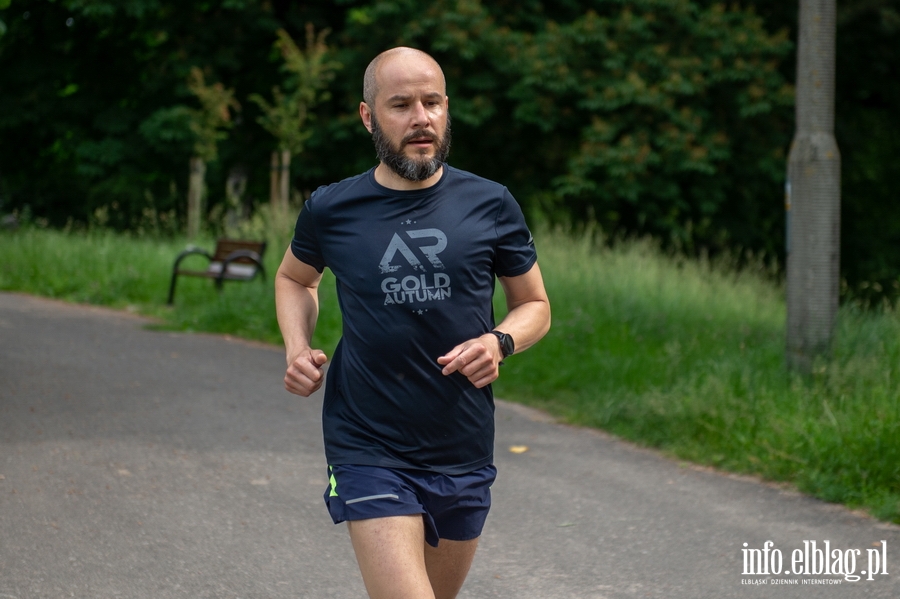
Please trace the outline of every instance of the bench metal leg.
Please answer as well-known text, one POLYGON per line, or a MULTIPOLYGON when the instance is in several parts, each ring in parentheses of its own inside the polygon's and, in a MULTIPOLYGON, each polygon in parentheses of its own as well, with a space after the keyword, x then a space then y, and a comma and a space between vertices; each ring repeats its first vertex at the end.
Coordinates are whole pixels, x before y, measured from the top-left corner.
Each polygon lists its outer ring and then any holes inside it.
POLYGON ((177 278, 178 274, 177 271, 173 271, 168 296, 167 305, 173 305, 177 278))

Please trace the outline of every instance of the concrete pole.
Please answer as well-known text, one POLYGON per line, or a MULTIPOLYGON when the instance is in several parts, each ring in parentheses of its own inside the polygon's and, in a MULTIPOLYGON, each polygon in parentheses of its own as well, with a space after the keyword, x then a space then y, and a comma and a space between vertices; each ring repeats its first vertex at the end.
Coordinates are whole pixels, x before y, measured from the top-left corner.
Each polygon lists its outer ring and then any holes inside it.
POLYGON ((840 240, 840 156, 834 135, 834 108, 836 0, 799 0, 799 33, 796 94, 796 129, 789 154, 786 199, 787 221, 787 306, 786 361, 789 369, 810 373, 816 357, 828 355, 838 308, 840 240))

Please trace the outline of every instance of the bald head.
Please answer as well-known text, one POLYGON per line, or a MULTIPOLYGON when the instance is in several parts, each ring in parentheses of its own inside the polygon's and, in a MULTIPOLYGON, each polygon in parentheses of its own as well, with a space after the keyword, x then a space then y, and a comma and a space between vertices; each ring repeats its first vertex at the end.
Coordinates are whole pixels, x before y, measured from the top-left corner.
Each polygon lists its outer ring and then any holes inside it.
POLYGON ((363 91, 363 96, 365 103, 374 108, 377 94, 379 90, 379 81, 378 74, 381 68, 389 63, 397 61, 407 61, 411 64, 415 63, 427 65, 435 69, 439 75, 442 84, 445 90, 445 83, 443 73, 438 63, 429 55, 423 51, 407 47, 398 47, 382 52, 371 61, 364 74, 363 91))

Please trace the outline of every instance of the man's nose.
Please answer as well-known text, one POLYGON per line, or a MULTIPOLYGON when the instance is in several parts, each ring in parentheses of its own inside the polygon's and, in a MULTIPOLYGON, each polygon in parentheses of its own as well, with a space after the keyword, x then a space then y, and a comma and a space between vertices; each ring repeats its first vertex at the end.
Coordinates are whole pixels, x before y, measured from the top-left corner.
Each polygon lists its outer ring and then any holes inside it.
POLYGON ((430 123, 430 116, 428 112, 425 108, 423 102, 416 102, 413 107, 413 127, 427 127, 430 123))

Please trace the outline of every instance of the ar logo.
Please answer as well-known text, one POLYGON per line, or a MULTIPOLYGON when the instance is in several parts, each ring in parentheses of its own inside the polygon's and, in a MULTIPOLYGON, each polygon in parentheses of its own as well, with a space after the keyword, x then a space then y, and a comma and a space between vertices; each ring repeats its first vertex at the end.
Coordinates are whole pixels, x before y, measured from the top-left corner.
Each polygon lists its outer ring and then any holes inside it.
MULTIPOLYGON (((379 267, 382 274, 395 272, 400 269, 402 265, 391 265, 398 251, 415 271, 426 271, 425 267, 409 247, 396 232, 392 238, 381 260, 379 267)), ((432 238, 436 240, 434 244, 421 246, 417 248, 434 268, 443 270, 445 267, 437 255, 445 249, 447 245, 446 235, 441 230, 433 229, 411 230, 405 232, 410 239, 432 238)))

